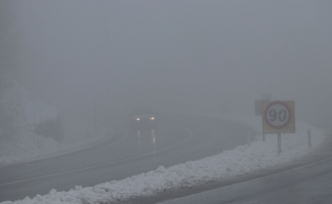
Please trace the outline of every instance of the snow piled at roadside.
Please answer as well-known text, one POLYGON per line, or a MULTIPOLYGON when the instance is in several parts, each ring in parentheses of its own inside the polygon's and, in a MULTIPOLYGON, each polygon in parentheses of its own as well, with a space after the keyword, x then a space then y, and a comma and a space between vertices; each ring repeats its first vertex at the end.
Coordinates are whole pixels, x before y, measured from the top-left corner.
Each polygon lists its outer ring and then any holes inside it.
POLYGON ((111 139, 111 136, 114 131, 111 127, 101 127, 98 131, 90 136, 82 138, 81 140, 77 139, 76 140, 67 142, 68 138, 62 143, 57 142, 50 138, 46 138, 42 136, 34 134, 27 131, 20 134, 26 135, 24 136, 30 135, 30 137, 23 137, 19 140, 19 144, 14 145, 6 144, 1 144, 0 159, 0 167, 2 167, 14 164, 31 162, 63 155, 89 148, 103 143, 111 139))
MULTIPOLYGON (((0 167, 6 166, 11 164, 29 162, 66 154, 96 145, 110 139, 109 135, 112 131, 111 127, 105 126, 99 126, 97 130, 93 133, 85 134, 67 134, 63 143, 59 143, 52 138, 47 138, 36 133, 36 127, 40 124, 50 120, 55 120, 59 116, 59 112, 55 107, 33 97, 31 93, 14 79, 6 79, 1 86, 5 87, 0 98, 0 111, 1 109, 0 121, 6 128, 0 128, 0 167), (10 131, 10 134, 6 134, 6 129, 10 131)), ((78 130, 83 128, 77 127, 78 130)))
POLYGON ((7 79, 3 82, 4 90, 1 96, 0 105, 1 110, 2 108, 2 114, 3 120, 10 118, 16 124, 13 124, 15 128, 19 130, 23 129, 28 130, 33 130, 34 126, 42 123, 48 120, 53 120, 57 118, 59 114, 57 110, 54 106, 48 104, 42 101, 35 99, 26 88, 19 84, 16 80, 12 79, 7 79))
MULTIPOLYGON (((322 144, 326 138, 326 130, 318 128, 306 123, 297 123, 297 134, 288 134, 282 135, 282 154, 278 157, 277 142, 277 137, 272 135, 267 135, 265 143, 260 140, 261 136, 257 135, 255 140, 251 144, 239 146, 232 150, 225 151, 217 155, 196 161, 190 161, 167 168, 161 166, 153 171, 129 177, 123 180, 107 182, 91 187, 87 187, 83 188, 79 186, 67 192, 59 192, 55 190, 51 190, 48 194, 43 196, 39 195, 33 198, 26 197, 25 199, 13 202, 9 201, 3 202, 3 204, 10 204, 14 203, 19 204, 54 203, 68 203, 87 204, 119 201, 124 200, 138 196, 145 196, 150 195, 170 189, 192 186, 206 182, 224 179, 230 179, 240 175, 248 174, 267 167, 271 167, 292 161, 306 154, 311 152, 314 148, 309 149, 307 139, 307 130, 311 128, 313 148, 322 144)), ((261 122, 259 117, 247 117, 232 117, 231 119, 242 123, 253 128, 259 134, 261 122)))

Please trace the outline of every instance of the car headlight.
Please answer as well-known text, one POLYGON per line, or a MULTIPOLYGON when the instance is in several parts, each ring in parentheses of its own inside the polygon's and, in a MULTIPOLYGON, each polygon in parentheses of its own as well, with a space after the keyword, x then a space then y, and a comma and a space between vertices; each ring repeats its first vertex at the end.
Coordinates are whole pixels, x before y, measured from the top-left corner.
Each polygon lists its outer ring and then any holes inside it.
POLYGON ((140 121, 140 118, 136 118, 136 121, 140 121))
POLYGON ((154 117, 150 117, 150 120, 155 120, 155 118, 154 117))

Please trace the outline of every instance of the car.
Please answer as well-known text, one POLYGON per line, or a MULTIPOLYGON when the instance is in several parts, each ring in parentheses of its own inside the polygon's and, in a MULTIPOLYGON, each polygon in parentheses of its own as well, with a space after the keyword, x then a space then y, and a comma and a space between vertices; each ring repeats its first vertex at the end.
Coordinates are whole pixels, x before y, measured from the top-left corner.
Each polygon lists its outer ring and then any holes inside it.
POLYGON ((130 125, 131 129, 153 129, 157 127, 157 120, 155 112, 150 109, 136 109, 130 113, 130 125))

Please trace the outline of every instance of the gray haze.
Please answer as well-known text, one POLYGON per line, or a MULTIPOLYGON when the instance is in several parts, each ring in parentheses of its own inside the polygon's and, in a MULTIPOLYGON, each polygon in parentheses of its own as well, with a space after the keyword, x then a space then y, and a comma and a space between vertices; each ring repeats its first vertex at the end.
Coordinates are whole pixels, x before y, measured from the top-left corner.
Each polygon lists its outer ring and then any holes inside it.
POLYGON ((62 114, 92 113, 95 101, 98 114, 127 111, 137 107, 150 107, 158 111, 177 111, 191 113, 231 113, 254 114, 254 100, 259 99, 263 93, 272 94, 273 100, 294 100, 297 114, 303 117, 331 117, 332 88, 332 18, 330 1, 317 1, 295 0, 272 1, 258 0, 251 1, 187 0, 149 1, 119 1, 55 0, 51 1, 37 0, 28 1, 15 0, 14 4, 19 22, 22 45, 20 49, 20 63, 18 79, 25 86, 37 97, 56 106, 62 114))

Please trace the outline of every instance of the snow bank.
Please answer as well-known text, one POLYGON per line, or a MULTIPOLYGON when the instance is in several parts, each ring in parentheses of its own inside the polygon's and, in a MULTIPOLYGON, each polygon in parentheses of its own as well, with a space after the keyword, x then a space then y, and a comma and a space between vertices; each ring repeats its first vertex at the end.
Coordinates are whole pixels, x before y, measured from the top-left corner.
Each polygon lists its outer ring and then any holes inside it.
POLYGON ((45 103, 32 97, 32 96, 28 90, 19 84, 19 83, 12 79, 13 80, 8 80, 5 84, 6 87, 4 92, 1 96, 1 107, 5 118, 11 118, 17 121, 20 126, 15 127, 21 129, 33 129, 33 126, 37 125, 44 122, 48 120, 56 119, 58 116, 58 112, 55 107, 45 103))
MULTIPOLYGON (((63 155, 89 148, 103 143, 110 139, 109 135, 112 134, 113 129, 109 128, 101 128, 89 138, 85 138, 82 140, 77 140, 66 143, 59 143, 54 140, 50 138, 45 138, 41 136, 33 134, 33 140, 28 139, 24 142, 22 139, 20 145, 2 145, 0 153, 0 167, 6 166, 19 163, 26 163, 54 157, 63 155)), ((27 134, 32 134, 28 132, 27 134)))
MULTIPOLYGON (((313 147, 316 147, 323 143, 326 138, 326 131, 315 127, 306 123, 297 123, 297 133, 282 135, 282 154, 278 157, 277 142, 277 137, 272 135, 267 135, 265 143, 257 139, 249 145, 239 146, 232 150, 225 151, 217 155, 196 161, 189 161, 185 163, 166 168, 161 166, 156 170, 130 177, 123 180, 107 182, 91 187, 83 188, 79 186, 67 192, 58 192, 52 189, 49 194, 42 196, 38 195, 33 198, 26 197, 25 199, 13 202, 8 201, 2 203, 7 204, 15 203, 19 204, 46 203, 73 203, 86 204, 111 202, 124 200, 138 196, 145 196, 150 195, 170 189, 191 186, 211 181, 226 179, 230 179, 240 175, 248 174, 267 167, 271 167, 291 161, 313 151, 308 147, 307 138, 307 131, 310 127, 312 134, 313 147)), ((254 128, 259 134, 261 127, 261 122, 260 118, 249 116, 244 117, 230 117, 231 120, 238 121, 254 128)))
MULTIPOLYGON (((46 137, 46 135, 37 134, 38 127, 51 121, 59 120, 59 113, 55 107, 39 100, 35 99, 28 90, 12 79, 8 79, 1 85, 5 88, 1 94, 0 109, 1 109, 0 122, 0 167, 16 163, 29 162, 65 154, 72 152, 98 144, 110 138, 105 136, 112 130, 110 129, 101 127, 94 133, 92 133, 88 136, 72 139, 73 135, 69 135, 69 138, 65 138, 66 143, 60 143, 54 140, 58 138, 46 137)), ((56 131, 52 129, 54 133, 56 131)))
POLYGON ((0 109, 1 107, 1 127, 0 136, 1 140, 0 149, 0 166, 13 163, 24 160, 28 157, 34 158, 41 153, 39 152, 50 148, 52 146, 56 146, 57 142, 49 138, 45 138, 41 135, 36 134, 35 130, 38 125, 47 121, 58 119, 58 112, 56 108, 41 101, 34 99, 31 95, 28 90, 21 86, 19 83, 12 79, 8 79, 2 84, 4 88, 1 94, 0 109))

